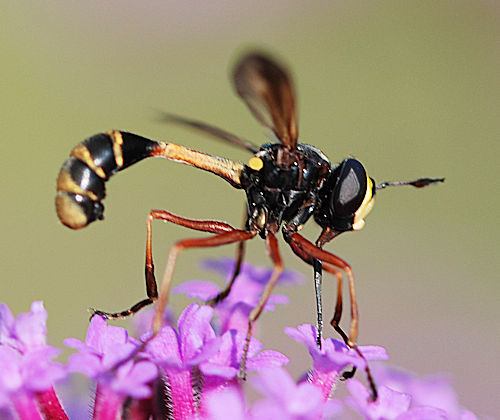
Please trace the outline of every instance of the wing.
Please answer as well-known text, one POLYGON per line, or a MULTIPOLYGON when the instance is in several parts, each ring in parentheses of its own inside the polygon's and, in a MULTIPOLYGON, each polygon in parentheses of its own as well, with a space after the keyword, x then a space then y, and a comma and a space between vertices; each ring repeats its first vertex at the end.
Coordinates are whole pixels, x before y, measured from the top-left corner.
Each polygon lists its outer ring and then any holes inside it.
POLYGON ((240 138, 226 131, 199 121, 187 119, 186 118, 171 114, 162 112, 160 118, 164 121, 171 122, 187 126, 199 130, 212 136, 226 141, 237 146, 244 148, 253 153, 257 153, 259 147, 246 140, 240 138))
POLYGON ((279 140, 289 149, 293 149, 297 145, 298 131, 294 91, 292 81, 286 70, 269 57, 260 53, 250 53, 242 58, 237 64, 233 73, 233 79, 236 91, 246 104, 259 122, 273 131, 279 140))

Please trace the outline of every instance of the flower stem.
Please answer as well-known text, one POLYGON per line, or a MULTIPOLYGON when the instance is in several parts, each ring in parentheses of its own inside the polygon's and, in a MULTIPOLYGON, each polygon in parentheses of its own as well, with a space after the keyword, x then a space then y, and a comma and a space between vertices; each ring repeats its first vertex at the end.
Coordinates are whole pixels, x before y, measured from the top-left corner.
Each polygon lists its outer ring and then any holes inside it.
POLYGON ((339 375, 337 371, 323 372, 315 369, 312 374, 311 379, 311 383, 318 387, 321 391, 324 401, 327 401, 330 397, 334 389, 336 381, 339 375))
POLYGON ((144 399, 138 400, 130 398, 125 403, 125 409, 122 418, 125 418, 129 420, 148 420, 153 418, 153 403, 151 399, 144 399))
POLYGON ((171 396, 173 417, 176 420, 180 420, 191 419, 195 413, 195 404, 192 385, 192 379, 190 371, 170 371, 166 373, 168 380, 169 388, 171 396))
POLYGON ((43 416, 47 420, 69 420, 67 415, 62 406, 55 392, 54 388, 50 388, 50 389, 36 394, 36 398, 38 405, 38 407, 43 416))
POLYGON ((32 395, 25 393, 19 393, 12 398, 12 403, 18 415, 20 420, 42 420, 41 416, 36 405, 35 399, 32 395))
POLYGON ((122 405, 124 401, 124 397, 118 394, 109 388, 98 383, 96 391, 95 402, 93 414, 93 420, 115 420, 120 417, 122 405))

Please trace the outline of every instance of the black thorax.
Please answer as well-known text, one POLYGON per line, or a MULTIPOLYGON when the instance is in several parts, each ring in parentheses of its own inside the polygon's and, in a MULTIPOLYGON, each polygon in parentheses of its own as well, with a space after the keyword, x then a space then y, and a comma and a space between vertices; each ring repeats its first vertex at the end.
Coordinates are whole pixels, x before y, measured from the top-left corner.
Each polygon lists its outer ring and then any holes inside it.
POLYGON ((316 205, 318 192, 330 172, 330 163, 324 154, 315 147, 304 144, 298 144, 294 150, 290 151, 282 144, 264 144, 254 158, 260 159, 262 164, 260 169, 251 169, 256 165, 246 165, 241 178, 241 184, 247 195, 247 207, 248 211, 247 230, 258 231, 261 237, 265 238, 269 232, 275 234, 283 223, 288 224, 293 223, 298 227, 307 221, 312 214, 316 205))

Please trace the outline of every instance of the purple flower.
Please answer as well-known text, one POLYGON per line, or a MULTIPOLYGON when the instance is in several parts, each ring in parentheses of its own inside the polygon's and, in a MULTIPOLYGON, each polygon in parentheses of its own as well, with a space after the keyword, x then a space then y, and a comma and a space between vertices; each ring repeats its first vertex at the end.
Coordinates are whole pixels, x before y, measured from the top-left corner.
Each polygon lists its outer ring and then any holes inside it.
MULTIPOLYGON (((167 321, 156 336, 143 325, 142 341, 131 337, 124 328, 109 326, 104 318, 96 316, 92 319, 84 342, 73 338, 65 340, 66 345, 78 351, 69 357, 67 370, 52 360, 60 351, 46 344, 46 326, 47 314, 40 302, 34 302, 29 313, 14 317, 6 305, 0 305, 0 417, 27 420, 50 419, 66 420, 66 416, 51 385, 69 372, 82 372, 96 383, 93 416, 94 420, 111 420, 123 415, 129 418, 145 419, 153 416, 178 420, 277 420, 315 420, 338 417, 347 408, 369 420, 434 420, 443 419, 476 420, 474 415, 460 407, 457 396, 445 378, 436 376, 421 379, 405 372, 379 368, 374 371, 378 389, 378 401, 370 401, 371 391, 357 380, 351 378, 345 383, 350 395, 345 398, 346 407, 338 400, 332 398, 340 372, 350 365, 363 370, 368 360, 384 360, 389 357, 383 348, 375 346, 358 346, 362 356, 338 340, 324 338, 318 348, 316 328, 307 324, 284 330, 291 338, 305 345, 312 358, 312 371, 297 382, 281 367, 288 363, 288 358, 279 352, 263 349, 263 344, 251 336, 248 345, 246 370, 252 373, 249 382, 263 397, 251 405, 246 399, 246 388, 238 376, 247 337, 248 314, 257 303, 272 270, 244 265, 231 294, 215 308, 194 303, 188 306, 179 317, 176 328, 167 321), (214 327, 214 318, 220 320, 220 328, 214 327)), ((209 283, 200 281, 180 287, 189 294, 205 299, 215 296, 220 289, 209 283)), ((235 262, 224 259, 206 262, 205 266, 231 278, 235 262)), ((285 302, 286 297, 274 295, 267 309, 273 310, 273 304, 285 302)), ((297 282, 298 276, 286 273, 280 281, 297 282)))
MULTIPOLYGON (((178 332, 172 326, 165 326, 146 345, 145 352, 148 357, 162 368, 163 377, 166 387, 166 393, 171 402, 170 410, 176 419, 186 419, 196 415, 196 410, 195 392, 192 385, 196 382, 192 369, 216 353, 220 345, 220 341, 210 324, 213 313, 213 308, 206 306, 201 306, 193 303, 187 307, 178 319, 178 332)), ((200 388, 202 384, 196 384, 195 388, 200 388)))
POLYGON ((68 362, 68 371, 73 372, 80 372, 99 383, 102 389, 106 388, 123 397, 130 396, 136 398, 144 398, 150 396, 151 392, 149 383, 157 377, 157 367, 149 361, 143 360, 136 361, 131 357, 138 347, 138 341, 129 337, 127 331, 123 328, 107 325, 105 318, 98 316, 93 316, 89 326, 85 342, 70 337, 64 341, 66 346, 77 349, 78 353, 71 355, 68 362))
POLYGON ((266 396, 266 398, 255 403, 251 410, 252 418, 265 420, 288 419, 306 420, 309 419, 320 419, 324 416, 332 416, 336 415, 342 411, 342 405, 339 401, 331 399, 325 401, 320 389, 311 383, 305 382, 297 384, 289 374, 284 369, 278 368, 273 368, 260 371, 259 375, 252 381, 255 388, 262 394, 266 396))
MULTIPOLYGON (((154 313, 154 307, 148 307, 135 314, 130 320, 131 321, 131 325, 129 329, 131 335, 135 337, 139 337, 146 332, 150 330, 153 323, 154 313)), ((176 317, 173 308, 167 307, 163 314, 162 321, 161 325, 174 325, 176 317)))
POLYGON ((32 302, 30 313, 21 313, 15 318, 5 303, 0 305, 0 408, 12 404, 21 418, 39 416, 35 402, 37 398, 41 410, 46 409, 45 402, 58 409, 60 405, 52 388, 54 383, 61 380, 67 375, 63 365, 52 360, 60 353, 60 350, 46 344, 46 326, 47 314, 41 301, 32 302))
MULTIPOLYGON (((476 418, 472 413, 460 406, 458 398, 449 381, 444 375, 433 375, 421 378, 414 374, 400 369, 385 367, 380 367, 375 370, 377 379, 379 383, 398 391, 411 395, 411 399, 410 412, 417 412, 429 407, 439 411, 443 417, 435 417, 438 418, 447 418, 467 420, 472 420, 476 418)), ((418 417, 407 417, 411 419, 418 417)))
POLYGON ((177 323, 178 327, 178 332, 174 327, 168 326, 164 326, 154 338, 147 343, 146 348, 146 352, 152 360, 160 364, 167 369, 175 369, 179 370, 183 369, 190 368, 206 360, 217 351, 220 344, 220 338, 217 337, 210 323, 214 309, 208 306, 203 306, 193 303, 188 306, 180 316, 177 323))
POLYGON ((322 418, 331 418, 338 415, 343 409, 341 402, 335 400, 323 401, 321 393, 314 385, 307 383, 296 383, 286 371, 278 367, 262 369, 251 381, 254 388, 265 397, 248 407, 241 387, 233 386, 219 390, 210 390, 205 394, 201 414, 198 418, 206 420, 300 420, 318 420, 322 418))
MULTIPOLYGON (((233 385, 239 370, 246 334, 233 330, 225 332, 221 337, 217 336, 210 323, 214 312, 213 308, 193 303, 186 308, 179 318, 177 332, 173 327, 165 326, 160 331, 146 346, 146 354, 156 363, 162 367, 172 403, 172 410, 180 415, 194 415, 197 410, 193 386, 203 390, 203 394, 199 397, 201 406, 205 406, 204 395, 212 390, 225 388, 233 385)), ((249 346, 247 365, 248 370, 254 370, 264 367, 281 365, 288 362, 287 358, 281 354, 270 350, 261 352, 262 344, 255 339, 251 339, 249 346)))
POLYGON ((411 400, 411 395, 396 391, 384 386, 379 387, 378 392, 378 399, 374 402, 370 402, 370 391, 358 380, 354 378, 348 381, 347 385, 352 397, 346 397, 346 403, 364 415, 368 419, 372 420, 387 419, 395 419, 401 414, 407 412, 409 408, 411 400))
MULTIPOLYGON (((231 329, 236 329, 240 331, 246 331, 248 324, 248 316, 253 308, 257 305, 263 290, 270 278, 273 269, 261 267, 256 267, 243 263, 239 274, 229 295, 217 305, 216 311, 220 324, 218 330, 222 333, 231 329)), ((206 301, 216 296, 220 291, 218 286, 210 282, 198 280, 187 282, 174 288, 173 293, 185 293, 188 297, 200 299, 206 301)), ((223 258, 219 260, 207 260, 203 263, 203 267, 215 271, 225 277, 227 285, 231 278, 235 267, 235 260, 223 258)), ((283 285, 299 283, 303 280, 302 276, 286 269, 279 278, 278 283, 283 285)), ((274 293, 268 300, 264 309, 270 311, 274 310, 276 304, 288 304, 288 297, 274 293)))
POLYGON ((5 303, 0 304, 0 344, 14 348, 23 353, 46 346, 46 326, 47 314, 41 301, 34 301, 31 306, 31 311, 27 313, 20 313, 15 320, 12 313, 5 303))
MULTIPOLYGON (((160 331, 146 346, 146 351, 152 359, 159 363, 166 369, 189 369, 194 366, 198 366, 202 373, 228 379, 233 378, 237 375, 246 337, 246 334, 233 330, 225 332, 220 338, 210 324, 215 309, 208 306, 203 306, 193 303, 186 308, 179 318, 178 323, 178 333, 173 327, 165 326, 160 331)), ((249 370, 255 370, 265 367, 276 366, 288 363, 288 359, 280 353, 269 350, 260 352, 263 345, 257 340, 252 338, 249 345, 247 364, 249 370)))
MULTIPOLYGON (((285 328, 285 332, 293 339, 305 344, 313 360, 313 370, 309 379, 312 383, 321 388, 324 399, 328 398, 336 382, 341 371, 350 365, 360 369, 364 369, 366 365, 366 361, 353 350, 347 347, 343 342, 333 339, 321 339, 321 349, 317 344, 317 328, 308 324, 304 324, 296 328, 285 328)), ((367 360, 383 360, 388 359, 387 353, 382 347, 374 346, 359 346, 358 348, 367 360)))
POLYGON ((61 364, 51 360, 61 352, 57 349, 47 346, 38 350, 34 350, 25 355, 19 353, 16 349, 6 346, 0 346, 0 406, 5 406, 11 398, 18 394, 26 393, 32 394, 50 389, 54 383, 62 379, 66 376, 65 370, 61 364))
MULTIPOLYGON (((201 372, 208 376, 216 376, 223 379, 231 379, 237 376, 246 338, 246 334, 235 330, 229 330, 222 335, 219 350, 205 362, 200 364, 200 368, 201 372)), ((251 338, 249 346, 246 367, 248 371, 256 371, 267 368, 284 365, 289 363, 288 358, 279 352, 271 350, 267 350, 261 351, 263 346, 261 342, 254 338, 251 338)))
MULTIPOLYGON (((267 267, 255 266, 244 262, 242 265, 239 276, 245 276, 249 278, 246 280, 256 283, 260 283, 262 288, 266 285, 273 270, 267 267)), ((202 262, 202 267, 209 270, 215 271, 225 277, 228 282, 233 275, 236 264, 234 259, 224 257, 219 259, 208 259, 202 262)), ((280 277, 278 282, 283 285, 295 285, 304 281, 304 276, 296 271, 288 270, 284 270, 280 277)))
MULTIPOLYGON (((317 328, 309 324, 304 324, 294 328, 285 328, 285 332, 293 339, 305 344, 313 360, 315 369, 328 371, 335 369, 339 371, 343 369, 348 365, 352 365, 360 369, 364 369, 366 365, 365 360, 339 340, 333 339, 321 339, 321 349, 317 344, 317 328)), ((389 358, 384 348, 377 346, 357 346, 367 360, 385 360, 389 358)))
POLYGON ((203 412, 199 418, 206 420, 245 420, 249 419, 246 407, 244 396, 241 389, 234 387, 230 387, 220 391, 207 392, 205 395, 205 403, 203 407, 203 412))
POLYGON ((414 394, 400 391, 401 389, 410 388, 418 382, 425 387, 427 380, 423 381, 402 372, 398 372, 394 374, 389 373, 388 377, 376 376, 384 383, 388 378, 392 386, 383 385, 379 386, 379 399, 373 403, 368 400, 370 393, 368 389, 360 382, 354 379, 346 383, 351 395, 346 398, 346 403, 358 412, 362 413, 369 420, 395 419, 400 420, 445 420, 449 419, 466 420, 475 420, 476 416, 469 411, 460 408, 455 397, 451 402, 449 396, 454 393, 447 382, 438 381, 424 390, 420 396, 418 391, 414 394))

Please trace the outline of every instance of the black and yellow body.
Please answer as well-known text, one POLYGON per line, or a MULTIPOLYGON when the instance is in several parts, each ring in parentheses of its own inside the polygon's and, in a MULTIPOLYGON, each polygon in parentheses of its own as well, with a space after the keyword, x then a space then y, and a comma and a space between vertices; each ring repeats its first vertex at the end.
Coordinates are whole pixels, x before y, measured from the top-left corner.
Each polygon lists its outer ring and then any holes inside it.
MULTIPOLYGON (((283 224, 298 231, 312 217, 323 228, 329 226, 340 232, 359 229, 372 206, 375 193, 374 181, 368 177, 361 163, 354 159, 347 159, 332 168, 329 160, 321 151, 313 146, 299 143, 291 153, 280 143, 265 144, 245 165, 231 162, 237 173, 236 181, 232 185, 245 191, 247 199, 247 230, 256 230, 263 239, 270 232, 275 234, 283 224)), ((103 220, 104 206, 102 202, 106 195, 106 183, 112 175, 148 157, 164 157, 201 167, 200 162, 188 161, 172 154, 165 156, 164 151, 173 144, 151 140, 131 133, 114 130, 91 136, 76 146, 62 166, 57 181, 56 210, 61 222, 72 229, 80 229, 97 220, 103 220)), ((200 153, 204 160, 230 162, 230 161, 200 153)), ((178 151, 199 153, 175 144, 178 151)))
MULTIPOLYGON (((338 278, 338 296, 334 314, 331 324, 348 345, 357 351, 358 315, 352 270, 344 260, 323 249, 324 245, 343 232, 360 230, 365 225, 365 218, 373 207, 376 190, 394 185, 411 185, 419 188, 444 179, 424 178, 407 182, 386 182, 377 186, 359 161, 349 158, 333 165, 318 148, 298 142, 298 129, 293 84, 287 70, 273 59, 260 53, 251 53, 241 58, 233 73, 234 88, 258 121, 272 132, 279 142, 265 144, 260 148, 245 140, 211 125, 166 114, 165 119, 188 126, 247 150, 253 154, 246 164, 206 154, 172 143, 152 140, 128 132, 112 131, 92 136, 75 147, 61 168, 57 182, 56 208, 60 221, 70 228, 79 229, 103 217, 104 208, 102 202, 106 194, 105 184, 113 174, 145 158, 159 157, 189 165, 215 174, 246 194, 247 216, 244 230, 219 221, 187 219, 164 210, 151 210, 147 220, 146 264, 145 268, 147 297, 127 310, 113 313, 94 311, 109 318, 117 318, 132 314, 157 300, 153 329, 157 332, 161 325, 162 313, 167 302, 177 256, 181 250, 196 247, 212 247, 234 243, 239 244, 236 268, 228 288, 210 300, 209 304, 216 304, 228 295, 242 265, 244 242, 258 235, 266 241, 274 270, 258 304, 249 317, 247 341, 240 367, 240 376, 245 374, 245 362, 253 324, 259 316, 283 268, 283 264, 275 236, 281 229, 286 242, 297 256, 314 268, 318 309, 318 343, 320 343, 322 320, 320 300, 321 269, 333 274, 338 278), (152 220, 165 220, 194 230, 210 233, 209 237, 182 240, 176 243, 170 251, 159 293, 156 284, 152 252, 152 220), (339 325, 342 309, 342 277, 339 268, 348 276, 351 305, 351 321, 349 334, 345 334, 339 325), (320 237, 313 243, 298 233, 311 218, 323 229, 320 237)), ((376 389, 368 367, 366 369, 374 397, 376 389)))
POLYGON ((235 186, 239 186, 239 174, 243 166, 222 158, 215 157, 174 144, 151 140, 135 134, 115 130, 91 136, 73 148, 68 159, 63 164, 57 180, 56 211, 61 222, 72 229, 81 229, 96 220, 102 220, 104 209, 102 202, 106 195, 105 183, 117 172, 126 168, 137 162, 149 157, 161 157, 191 165, 217 174, 235 186))
POLYGON ((281 143, 264 145, 259 152, 250 159, 242 174, 242 186, 246 193, 248 210, 247 229, 257 229, 261 237, 265 238, 268 232, 275 233, 284 224, 284 233, 291 230, 298 231, 312 217, 323 228, 330 227, 339 232, 362 229, 364 219, 373 206, 375 191, 374 181, 366 175, 366 171, 360 162, 354 159, 347 159, 332 168, 329 160, 321 151, 313 146, 298 143, 295 149, 290 154, 281 143))
POLYGON ((102 220, 104 208, 101 201, 106 195, 105 182, 117 172, 151 155, 159 143, 130 133, 115 131, 110 131, 95 135, 78 144, 72 151, 69 158, 65 161, 60 171, 57 182, 56 209, 59 218, 63 224, 74 229, 81 229, 96 220, 102 220))

